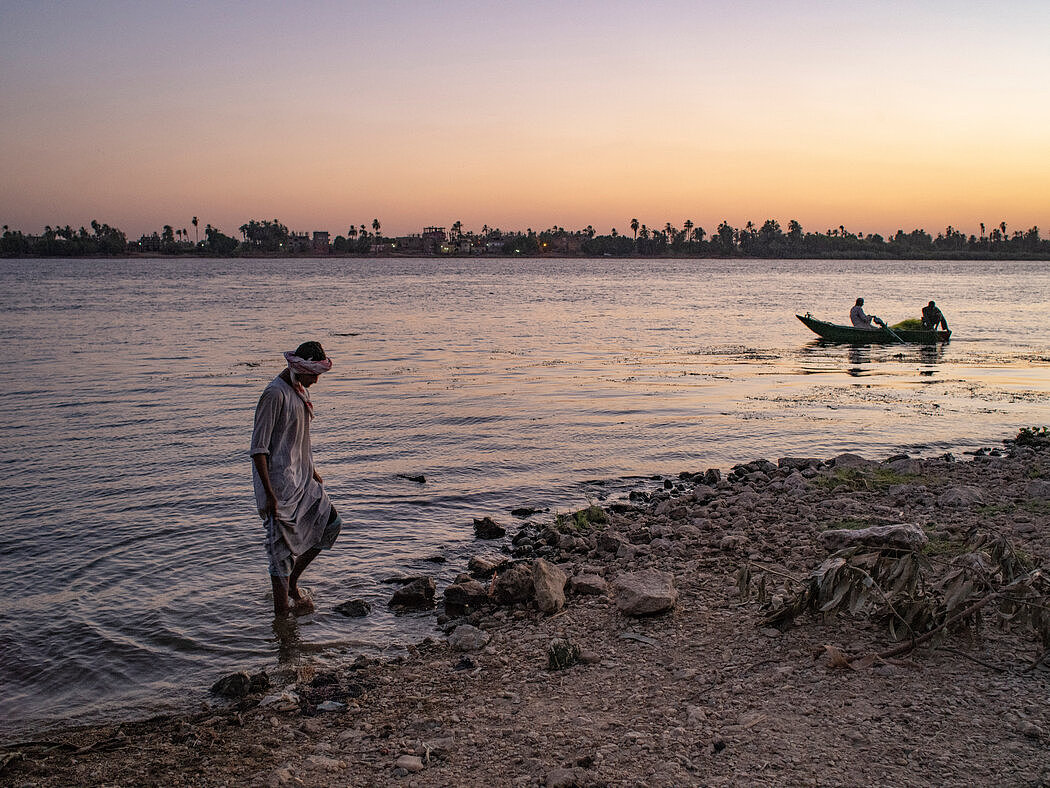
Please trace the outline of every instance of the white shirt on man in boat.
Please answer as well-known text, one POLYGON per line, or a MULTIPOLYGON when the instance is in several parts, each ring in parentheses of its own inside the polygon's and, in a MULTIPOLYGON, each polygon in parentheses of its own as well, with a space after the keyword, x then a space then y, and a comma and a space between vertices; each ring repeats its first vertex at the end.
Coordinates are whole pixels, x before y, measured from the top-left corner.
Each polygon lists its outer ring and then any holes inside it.
POLYGON ((870 330, 877 330, 876 326, 872 325, 872 321, 878 318, 866 315, 863 309, 863 299, 858 299, 855 305, 850 312, 850 316, 851 322, 854 327, 870 330))

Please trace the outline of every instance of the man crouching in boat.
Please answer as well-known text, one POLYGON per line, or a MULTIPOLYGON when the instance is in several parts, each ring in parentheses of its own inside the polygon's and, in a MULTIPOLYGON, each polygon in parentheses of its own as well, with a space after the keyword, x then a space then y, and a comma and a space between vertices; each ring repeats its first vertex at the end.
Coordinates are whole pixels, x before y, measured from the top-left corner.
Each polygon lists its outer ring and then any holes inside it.
POLYGON ((850 317, 853 327, 869 330, 878 330, 877 326, 885 326, 885 322, 875 316, 867 316, 863 310, 864 298, 857 298, 855 305, 850 312, 850 317))
POLYGON ((937 330, 938 326, 942 324, 945 331, 949 330, 948 325, 941 310, 936 306, 935 302, 931 300, 927 306, 922 308, 922 328, 926 330, 937 330))

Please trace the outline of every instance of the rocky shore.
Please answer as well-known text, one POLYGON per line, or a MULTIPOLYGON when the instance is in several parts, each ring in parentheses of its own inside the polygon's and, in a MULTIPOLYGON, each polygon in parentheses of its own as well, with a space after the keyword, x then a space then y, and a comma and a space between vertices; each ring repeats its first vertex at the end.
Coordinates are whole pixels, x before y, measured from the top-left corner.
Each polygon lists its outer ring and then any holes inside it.
MULTIPOLYGON (((405 578, 394 602, 405 609, 435 607, 436 634, 391 662, 360 658, 336 670, 303 660, 281 673, 216 677, 216 703, 180 715, 72 730, 0 746, 0 782, 6 785, 541 786, 823 785, 1050 785, 1050 670, 1040 591, 1050 552, 1050 441, 1039 431, 1023 431, 1016 439, 964 458, 789 458, 748 462, 726 475, 710 470, 657 479, 624 502, 553 517, 539 512, 518 528, 485 517, 476 522, 479 551, 455 583, 439 591, 430 577, 405 578), (882 565, 906 559, 928 571, 909 592, 912 603, 929 602, 933 638, 892 631, 892 623, 915 615, 869 591, 882 565), (850 587, 830 571, 857 560, 850 587), (913 542, 880 542, 889 532, 913 542)), ((368 608, 348 601, 346 615, 368 615, 368 608)))

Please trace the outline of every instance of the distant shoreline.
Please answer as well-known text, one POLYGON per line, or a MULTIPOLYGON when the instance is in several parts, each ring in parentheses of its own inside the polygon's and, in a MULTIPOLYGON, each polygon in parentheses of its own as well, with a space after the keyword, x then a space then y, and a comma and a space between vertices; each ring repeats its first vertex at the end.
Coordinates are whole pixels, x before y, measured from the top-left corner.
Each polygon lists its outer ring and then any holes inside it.
POLYGON ((845 260, 886 262, 899 261, 963 262, 972 261, 1007 262, 1050 262, 1050 257, 1040 254, 997 254, 968 252, 929 254, 897 255, 855 254, 842 253, 818 255, 784 256, 756 255, 704 255, 683 253, 594 255, 551 252, 540 254, 430 254, 419 252, 395 252, 378 254, 305 252, 301 253, 280 253, 259 251, 250 253, 212 254, 145 252, 133 252, 109 255, 79 255, 39 254, 0 255, 2 260, 41 259, 115 260, 192 259, 206 260, 263 259, 352 259, 371 260, 400 259, 459 259, 497 260, 518 259, 598 260, 608 259, 635 260, 655 259, 724 261, 729 260, 845 260))

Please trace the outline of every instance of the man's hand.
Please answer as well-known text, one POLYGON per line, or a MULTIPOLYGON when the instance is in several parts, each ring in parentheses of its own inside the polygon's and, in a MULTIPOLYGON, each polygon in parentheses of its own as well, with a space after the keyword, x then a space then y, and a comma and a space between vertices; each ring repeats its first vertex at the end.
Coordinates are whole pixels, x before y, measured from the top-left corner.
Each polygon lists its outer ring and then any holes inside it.
POLYGON ((313 471, 313 477, 319 484, 323 485, 324 483, 323 479, 319 474, 315 468, 313 471))
POLYGON ((267 519, 272 519, 276 522, 277 516, 277 498, 271 493, 267 491, 267 501, 266 510, 267 519))

